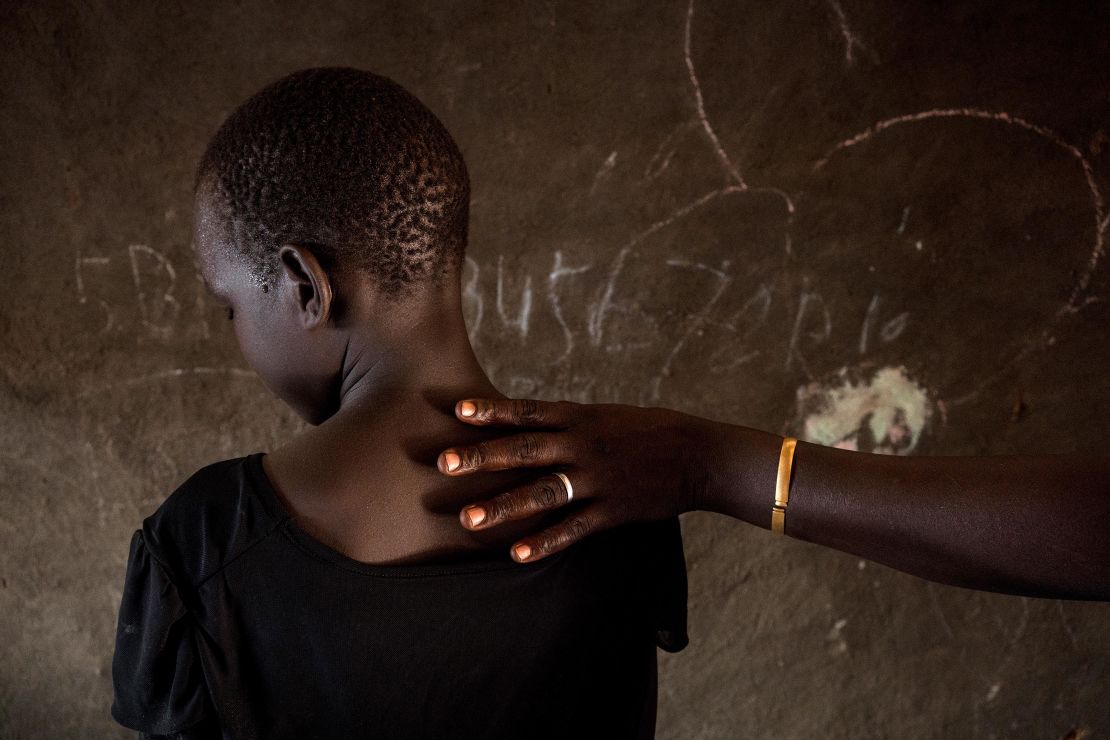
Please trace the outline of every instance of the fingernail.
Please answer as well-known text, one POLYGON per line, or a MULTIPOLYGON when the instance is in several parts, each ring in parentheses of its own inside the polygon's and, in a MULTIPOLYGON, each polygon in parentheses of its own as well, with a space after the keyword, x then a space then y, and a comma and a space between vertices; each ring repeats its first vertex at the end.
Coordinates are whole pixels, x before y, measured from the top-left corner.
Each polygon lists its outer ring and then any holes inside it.
POLYGON ((444 455, 444 459, 448 471, 454 471, 459 467, 461 460, 460 456, 453 452, 449 452, 444 455))
POLYGON ((531 550, 529 546, 523 543, 516 545, 513 549, 518 560, 525 560, 530 556, 531 550))
POLYGON ((486 519, 486 512, 479 506, 467 506, 464 510, 469 520, 471 526, 475 526, 480 524, 486 519))
POLYGON ((474 415, 476 411, 476 405, 469 401, 463 401, 460 405, 460 416, 469 417, 474 415))

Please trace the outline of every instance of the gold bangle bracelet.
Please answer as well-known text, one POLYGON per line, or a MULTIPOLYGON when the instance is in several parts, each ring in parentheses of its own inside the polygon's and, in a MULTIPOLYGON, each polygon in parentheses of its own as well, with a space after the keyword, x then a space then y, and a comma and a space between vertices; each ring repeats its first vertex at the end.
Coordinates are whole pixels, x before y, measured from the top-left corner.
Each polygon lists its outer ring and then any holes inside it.
POLYGON ((798 440, 792 437, 784 437, 781 449, 776 482, 775 501, 772 511, 772 533, 784 535, 784 518, 788 501, 794 451, 798 440))

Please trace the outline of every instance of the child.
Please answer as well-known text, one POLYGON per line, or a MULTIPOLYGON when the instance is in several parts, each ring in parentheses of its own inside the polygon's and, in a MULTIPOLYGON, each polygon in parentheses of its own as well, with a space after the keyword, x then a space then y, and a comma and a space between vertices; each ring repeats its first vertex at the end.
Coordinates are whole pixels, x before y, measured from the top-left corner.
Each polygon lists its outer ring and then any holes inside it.
MULTIPOLYGON (((145 735, 185 738, 512 737, 653 737, 656 705, 656 646, 675 652, 686 645, 686 569, 677 519, 620 526, 535 562, 514 563, 508 546, 538 523, 523 520, 485 532, 466 530, 457 518, 461 506, 536 477, 526 470, 447 480, 436 468, 436 455, 447 446, 493 438, 497 431, 458 423, 452 412, 456 398, 501 397, 474 357, 462 315, 460 280, 467 237, 469 182, 463 159, 447 130, 420 101, 387 78, 346 67, 303 70, 271 84, 234 111, 209 143, 195 182, 194 244, 199 269, 216 299, 225 306, 248 364, 312 427, 278 449, 206 465, 182 483, 132 537, 113 663, 113 718, 145 735)), ((589 501, 576 491, 568 511, 589 501)))

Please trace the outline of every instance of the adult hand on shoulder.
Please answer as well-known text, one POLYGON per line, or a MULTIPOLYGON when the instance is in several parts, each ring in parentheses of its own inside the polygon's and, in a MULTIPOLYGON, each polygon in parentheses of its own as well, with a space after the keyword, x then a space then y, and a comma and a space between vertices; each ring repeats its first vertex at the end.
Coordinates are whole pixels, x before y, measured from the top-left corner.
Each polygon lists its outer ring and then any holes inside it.
POLYGON ((528 399, 468 399, 457 402, 454 413, 460 421, 479 426, 513 426, 518 433, 470 446, 449 448, 438 455, 438 469, 450 477, 513 468, 552 468, 529 483, 464 507, 459 516, 464 527, 481 531, 507 521, 524 519, 553 509, 566 508, 566 516, 550 527, 522 539, 512 546, 513 557, 519 562, 531 562, 558 551, 590 535, 628 522, 658 520, 696 509, 709 477, 702 455, 711 439, 711 422, 670 409, 609 404, 581 404, 565 401, 550 402, 528 399), (572 497, 568 503, 568 491, 558 473, 566 475, 572 486, 572 497))

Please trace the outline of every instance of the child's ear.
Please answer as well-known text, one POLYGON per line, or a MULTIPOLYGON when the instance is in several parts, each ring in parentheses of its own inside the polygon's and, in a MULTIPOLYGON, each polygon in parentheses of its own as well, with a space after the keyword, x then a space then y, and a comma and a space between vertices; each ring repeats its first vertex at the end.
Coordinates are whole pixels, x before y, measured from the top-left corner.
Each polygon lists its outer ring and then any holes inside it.
POLYGON ((284 278, 291 284, 292 293, 297 303, 297 308, 301 315, 304 328, 310 329, 326 325, 330 318, 333 300, 331 279, 311 250, 301 245, 287 244, 282 246, 279 252, 279 259, 282 266, 284 278))

